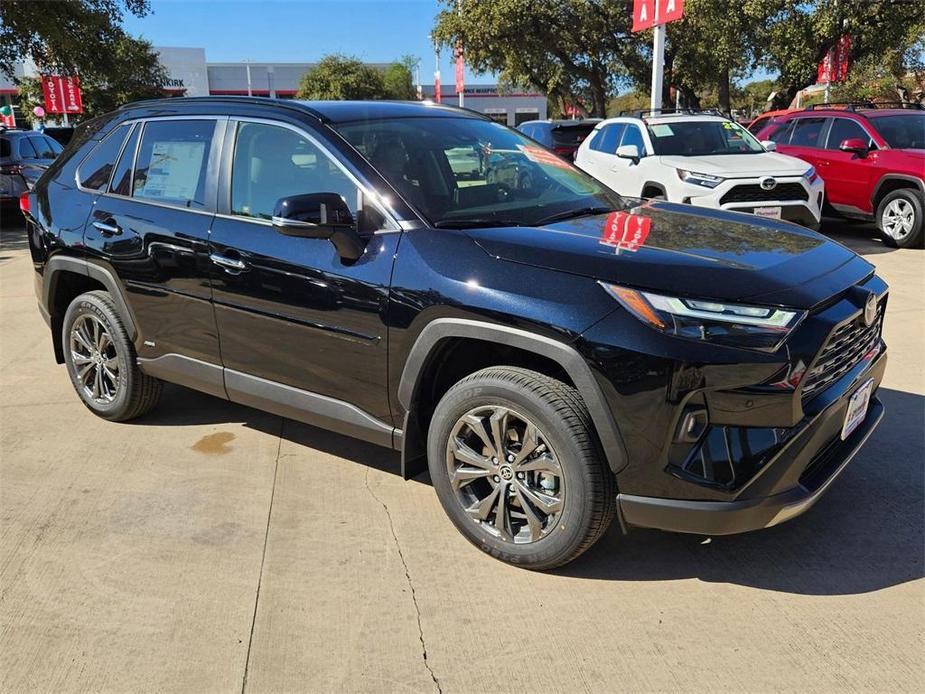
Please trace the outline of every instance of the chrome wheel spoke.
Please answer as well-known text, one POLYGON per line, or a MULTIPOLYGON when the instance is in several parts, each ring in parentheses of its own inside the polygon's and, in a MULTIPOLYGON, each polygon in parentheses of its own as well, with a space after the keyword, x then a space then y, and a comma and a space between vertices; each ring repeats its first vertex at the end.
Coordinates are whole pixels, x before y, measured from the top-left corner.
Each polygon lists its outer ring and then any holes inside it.
POLYGON ((506 542, 521 544, 539 541, 556 528, 564 506, 565 491, 562 467, 556 454, 550 447, 543 432, 529 419, 508 407, 496 405, 484 405, 471 410, 461 417, 451 431, 446 449, 446 464, 450 485, 463 511, 485 531, 506 542))
POLYGON ((518 480, 517 484, 517 488, 526 498, 531 503, 546 515, 549 515, 561 511, 561 499, 532 489, 518 480))
POLYGON ((92 352, 93 348, 87 338, 83 333, 82 325, 72 330, 72 338, 84 348, 88 354, 92 352))
POLYGON ((82 386, 87 386, 87 377, 89 373, 95 370, 95 364, 91 362, 85 365, 77 371, 77 377, 82 386))
POLYGON ((116 349, 116 345, 105 324, 94 315, 86 314, 77 318, 70 331, 70 368, 85 398, 101 403, 111 403, 118 394, 121 360, 116 349))
POLYGON ((71 355, 72 360, 76 366, 82 366, 91 362, 92 361, 89 357, 82 354, 76 351, 72 350, 71 355))

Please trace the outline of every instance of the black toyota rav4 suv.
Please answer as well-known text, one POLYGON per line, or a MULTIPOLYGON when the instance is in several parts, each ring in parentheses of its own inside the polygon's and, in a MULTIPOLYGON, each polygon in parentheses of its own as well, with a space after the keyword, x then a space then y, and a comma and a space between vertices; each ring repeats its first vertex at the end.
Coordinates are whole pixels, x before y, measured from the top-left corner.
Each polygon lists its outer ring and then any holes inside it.
POLYGON ((32 191, 23 196, 40 309, 51 329, 54 352, 89 410, 115 422, 139 417, 155 406, 164 380, 401 450, 401 472, 406 478, 427 470, 447 515, 467 539, 495 557, 520 566, 544 570, 573 560, 599 538, 616 513, 624 525, 706 534, 734 533, 770 526, 800 514, 816 501, 871 434, 884 412, 876 394, 887 361, 880 335, 888 289, 869 263, 835 242, 792 224, 662 202, 625 199, 514 130, 466 110, 419 103, 298 102, 218 97, 139 102, 85 124, 32 191), (476 149, 486 164, 479 177, 458 178, 449 162, 460 149, 476 149))

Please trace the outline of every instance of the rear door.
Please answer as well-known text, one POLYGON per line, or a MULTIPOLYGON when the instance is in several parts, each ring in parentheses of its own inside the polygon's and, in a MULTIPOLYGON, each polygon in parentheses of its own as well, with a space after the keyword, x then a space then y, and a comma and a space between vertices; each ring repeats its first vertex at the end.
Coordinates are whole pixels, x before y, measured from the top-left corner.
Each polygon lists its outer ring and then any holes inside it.
POLYGON ((601 180, 619 193, 630 194, 626 187, 630 184, 611 170, 616 157, 615 153, 626 127, 626 123, 610 123, 602 126, 593 132, 586 147, 580 149, 576 164, 593 176, 601 180))
MULTIPOLYGON (((214 215, 218 166, 226 118, 192 117, 154 119, 133 123, 112 176, 104 171, 96 175, 105 190, 97 199, 86 228, 85 241, 88 258, 112 267, 123 282, 139 331, 139 357, 147 360, 160 359, 159 365, 191 364, 190 360, 220 365, 219 346, 211 300, 208 238, 214 215)), ((220 370, 205 370, 217 377, 213 393, 223 395, 220 370)))
POLYGON ((873 183, 878 176, 877 169, 878 154, 875 143, 870 133, 857 121, 848 117, 833 117, 828 133, 825 148, 819 152, 817 170, 825 182, 827 199, 830 204, 850 208, 854 211, 860 210, 870 212, 873 183), (865 157, 855 153, 842 151, 838 148, 843 140, 855 138, 866 142, 871 149, 865 157))

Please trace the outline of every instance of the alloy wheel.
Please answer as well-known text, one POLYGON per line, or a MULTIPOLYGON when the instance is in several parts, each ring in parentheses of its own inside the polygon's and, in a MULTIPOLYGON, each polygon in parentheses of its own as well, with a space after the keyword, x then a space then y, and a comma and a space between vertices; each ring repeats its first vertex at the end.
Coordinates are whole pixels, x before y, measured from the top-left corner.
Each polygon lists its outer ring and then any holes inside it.
POLYGON ((508 542, 523 544, 534 542, 548 535, 557 525, 564 507, 565 495, 565 482, 560 463, 545 434, 530 419, 510 408, 501 406, 483 406, 471 410, 462 416, 453 427, 446 449, 446 464, 452 490, 468 516, 487 531, 508 542))
POLYGON ((116 350, 115 345, 106 327, 100 319, 92 315, 86 314, 78 317, 72 326, 69 338, 70 355, 78 387, 87 398, 98 404, 109 404, 115 399, 118 393, 120 377, 121 359, 116 350))
POLYGON ((913 205, 908 201, 901 198, 898 198, 893 200, 888 204, 883 213, 882 223, 883 229, 889 236, 897 240, 905 238, 913 229, 915 222, 915 211, 913 205))

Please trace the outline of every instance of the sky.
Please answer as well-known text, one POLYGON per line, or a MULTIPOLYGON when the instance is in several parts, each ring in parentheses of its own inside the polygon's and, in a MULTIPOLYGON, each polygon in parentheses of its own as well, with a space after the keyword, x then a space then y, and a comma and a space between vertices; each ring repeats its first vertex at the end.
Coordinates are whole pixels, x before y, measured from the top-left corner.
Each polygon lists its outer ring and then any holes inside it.
MULTIPOLYGON (((131 34, 145 38, 157 46, 204 47, 208 62, 232 62, 246 60, 258 62, 313 62, 330 53, 345 53, 369 62, 390 62, 409 54, 421 58, 421 79, 424 84, 432 83, 435 60, 433 47, 429 37, 436 15, 445 5, 435 0, 151 0, 151 14, 141 18, 126 14, 123 27, 131 34)), ((444 49, 441 56, 441 78, 444 84, 452 83, 455 73, 450 52, 444 49)), ((492 75, 475 76, 467 68, 465 81, 472 84, 496 81, 492 75)))

